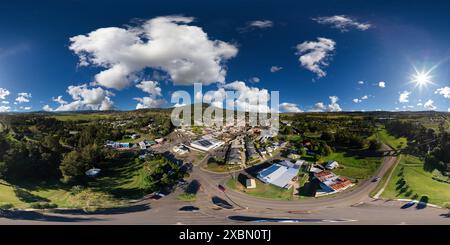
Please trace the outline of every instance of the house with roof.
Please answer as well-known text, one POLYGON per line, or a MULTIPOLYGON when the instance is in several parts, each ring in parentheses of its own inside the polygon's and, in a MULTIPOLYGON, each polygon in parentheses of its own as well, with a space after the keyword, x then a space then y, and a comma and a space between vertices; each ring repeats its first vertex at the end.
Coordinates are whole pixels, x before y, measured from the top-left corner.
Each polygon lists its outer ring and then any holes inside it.
POLYGON ((331 160, 329 161, 327 161, 325 167, 327 169, 331 170, 339 167, 339 163, 337 161, 331 160))
POLYGON ((316 196, 321 196, 336 193, 347 189, 355 185, 349 180, 347 178, 336 175, 330 171, 329 170, 325 170, 320 172, 314 173, 314 178, 318 180, 319 182, 319 188, 316 192, 316 196))

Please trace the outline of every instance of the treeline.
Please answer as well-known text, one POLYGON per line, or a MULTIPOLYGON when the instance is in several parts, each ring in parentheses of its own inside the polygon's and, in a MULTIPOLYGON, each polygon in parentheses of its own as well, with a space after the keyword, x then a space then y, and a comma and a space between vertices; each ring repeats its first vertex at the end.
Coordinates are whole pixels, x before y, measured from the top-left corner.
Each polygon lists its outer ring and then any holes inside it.
POLYGON ((432 129, 426 128, 421 123, 413 122, 392 121, 386 123, 385 126, 389 133, 397 137, 406 137, 408 140, 408 146, 406 150, 410 153, 425 159, 424 169, 428 171, 431 171, 436 169, 442 172, 442 174, 449 177, 450 175, 450 134, 442 129, 438 132, 432 129))

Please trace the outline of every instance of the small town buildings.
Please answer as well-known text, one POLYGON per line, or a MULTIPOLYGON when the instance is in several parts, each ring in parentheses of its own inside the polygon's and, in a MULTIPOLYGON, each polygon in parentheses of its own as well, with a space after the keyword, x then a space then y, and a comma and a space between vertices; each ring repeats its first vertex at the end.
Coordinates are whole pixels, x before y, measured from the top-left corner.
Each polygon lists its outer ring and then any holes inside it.
POLYGON ((329 162, 328 160, 325 166, 325 168, 331 170, 336 168, 340 166, 339 165, 337 161, 331 160, 329 162))
POLYGON ((159 144, 163 142, 164 142, 165 139, 163 138, 157 138, 159 139, 155 139, 155 142, 159 144))
POLYGON ((256 188, 256 183, 255 179, 251 178, 247 178, 249 179, 246 179, 246 188, 248 189, 252 189, 256 188))
POLYGON ((141 141, 138 143, 141 150, 144 150, 153 145, 157 143, 154 141, 148 140, 144 140, 142 141, 141 141))
POLYGON ((246 151, 246 155, 248 160, 252 161, 253 160, 259 159, 260 156, 256 150, 254 145, 251 141, 247 139, 245 143, 246 151))
POLYGON ((106 144, 106 146, 112 148, 120 150, 126 150, 132 148, 133 145, 130 143, 126 143, 110 141, 107 141, 106 144))
POLYGON ((244 163, 244 160, 242 156, 243 155, 242 151, 243 147, 239 139, 236 139, 232 141, 229 148, 227 158, 227 164, 234 165, 240 165, 244 163))

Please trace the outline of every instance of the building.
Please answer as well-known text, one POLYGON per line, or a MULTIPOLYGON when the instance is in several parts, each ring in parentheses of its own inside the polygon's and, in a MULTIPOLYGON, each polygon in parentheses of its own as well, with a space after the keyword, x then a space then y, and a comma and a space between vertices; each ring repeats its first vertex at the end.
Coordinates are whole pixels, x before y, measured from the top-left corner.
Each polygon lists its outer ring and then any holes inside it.
POLYGON ((243 147, 239 139, 236 139, 232 141, 230 145, 227 157, 227 164, 234 165, 240 165, 244 163, 242 156, 242 149, 243 147))
POLYGON ((251 178, 247 178, 249 179, 246 179, 246 188, 248 189, 252 189, 256 188, 256 183, 255 179, 251 178))
POLYGON ((120 150, 126 150, 132 148, 133 145, 130 143, 126 143, 110 141, 107 141, 106 146, 109 147, 120 150))
POLYGON ((354 185, 351 181, 346 178, 339 176, 336 175, 330 171, 326 170, 316 173, 314 173, 314 178, 318 180, 320 183, 320 187, 316 192, 316 196, 319 196, 331 194, 342 191, 351 187, 354 185))
POLYGON ((265 183, 274 185, 283 188, 289 189, 292 185, 293 179, 297 177, 299 170, 299 166, 288 161, 284 161, 282 162, 273 164, 267 168, 260 171, 257 176, 261 181, 265 183))
POLYGON ((188 153, 189 151, 189 150, 185 145, 181 144, 182 145, 175 146, 173 147, 173 151, 178 154, 182 155, 188 153))
POLYGON ((203 151, 209 151, 221 146, 225 143, 222 141, 217 140, 213 138, 206 138, 204 137, 191 143, 191 147, 203 151))
POLYGON ((325 168, 330 170, 339 167, 339 165, 337 161, 331 160, 329 162, 328 160, 325 166, 325 168))
POLYGON ((256 150, 254 145, 250 140, 246 140, 245 144, 246 150, 246 155, 248 160, 252 160, 259 159, 260 156, 256 150))

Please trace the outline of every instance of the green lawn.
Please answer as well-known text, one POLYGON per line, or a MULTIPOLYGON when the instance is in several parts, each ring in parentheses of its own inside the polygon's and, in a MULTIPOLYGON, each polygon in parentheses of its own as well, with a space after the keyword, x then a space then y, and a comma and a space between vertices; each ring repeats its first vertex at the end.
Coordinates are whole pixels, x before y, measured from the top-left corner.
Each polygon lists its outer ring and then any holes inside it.
POLYGON ((405 137, 397 138, 391 135, 382 127, 380 127, 376 133, 370 137, 369 136, 369 140, 374 138, 377 139, 378 137, 378 140, 394 149, 402 149, 406 147, 407 145, 407 140, 405 137))
POLYGON ((334 173, 344 176, 351 179, 357 179, 361 180, 366 179, 372 176, 381 163, 381 159, 374 157, 359 158, 356 156, 347 156, 346 153, 340 152, 335 152, 327 156, 322 158, 322 161, 325 162, 329 160, 335 160, 340 164, 339 168, 333 170, 334 173))
POLYGON ((401 198, 418 200, 425 196, 428 197, 429 203, 440 205, 450 204, 450 184, 436 181, 432 179, 432 174, 423 170, 423 161, 416 157, 408 155, 403 157, 395 169, 391 179, 382 195, 382 197, 386 198, 401 199, 401 198))
POLYGON ((100 119, 105 119, 110 117, 110 115, 104 114, 61 114, 63 115, 59 115, 49 116, 56 119, 60 121, 88 121, 100 119))
POLYGON ((213 162, 208 162, 207 165, 206 169, 210 171, 217 172, 221 173, 228 172, 241 169, 240 168, 240 166, 237 166, 225 164, 220 164, 213 162))
POLYGON ((273 185, 263 183, 257 179, 255 179, 256 183, 256 189, 247 189, 240 183, 234 179, 230 178, 226 184, 229 188, 240 191, 247 194, 252 196, 266 198, 270 199, 285 200, 293 200, 293 188, 289 189, 289 190, 277 187, 273 185))
POLYGON ((4 180, 0 180, 0 204, 8 203, 18 208, 27 208, 35 202, 46 202, 55 204, 59 207, 75 208, 79 207, 84 209, 87 205, 90 208, 100 207, 102 208, 120 206, 124 204, 126 199, 140 197, 145 194, 144 187, 144 179, 145 175, 142 167, 143 163, 135 161, 132 159, 121 159, 123 160, 110 163, 109 167, 105 167, 99 178, 90 182, 87 188, 81 188, 75 191, 76 188, 72 188, 61 183, 56 183, 52 184, 48 183, 15 183, 14 186, 4 180))

